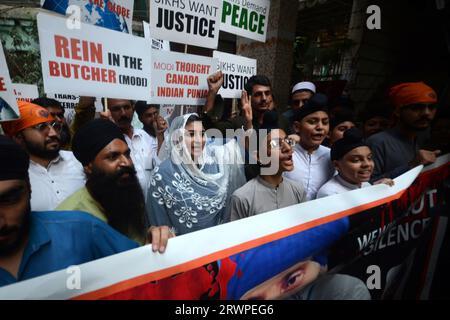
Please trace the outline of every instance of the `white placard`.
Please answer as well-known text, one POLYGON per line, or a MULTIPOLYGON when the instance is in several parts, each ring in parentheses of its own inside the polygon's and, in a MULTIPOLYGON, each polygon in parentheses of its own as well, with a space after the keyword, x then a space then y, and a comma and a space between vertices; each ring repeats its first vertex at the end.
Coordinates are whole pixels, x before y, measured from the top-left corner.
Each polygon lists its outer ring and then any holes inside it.
MULTIPOLYGON (((75 116, 75 107, 78 105, 80 97, 76 95, 60 93, 47 93, 47 97, 54 99, 60 102, 64 109, 64 116, 66 120, 69 125, 71 124, 75 116)), ((97 97, 94 103, 95 108, 96 112, 100 112, 104 110, 100 97, 97 97)))
POLYGON ((256 59, 252 59, 236 55, 225 53, 218 51, 213 51, 213 57, 218 59, 219 69, 224 73, 224 82, 218 93, 225 98, 240 98, 242 90, 244 90, 244 85, 251 76, 256 75, 257 69, 257 63, 256 59))
POLYGON ((13 91, 12 84, 9 73, 9 70, 6 61, 1 40, 0 42, 0 121, 6 121, 19 118, 19 112, 16 101, 13 91))
POLYGON ((267 28, 270 8, 270 0, 223 0, 223 12, 221 18, 220 30, 224 31, 244 37, 263 42, 266 41, 267 28))
POLYGON ((16 83, 12 83, 13 92, 17 100, 30 102, 35 99, 39 97, 37 85, 23 84, 16 83))
POLYGON ((41 0, 41 4, 42 8, 56 12, 65 15, 67 14, 73 20, 68 23, 76 27, 76 20, 85 23, 107 28, 113 30, 131 34, 132 30, 133 12, 134 0, 68 0, 64 1, 58 0, 41 0))
POLYGON ((151 37, 157 39, 161 39, 197 46, 215 49, 218 45, 219 32, 220 26, 220 19, 222 12, 222 2, 219 0, 179 0, 175 1, 155 0, 150 0, 150 27, 151 37))
POLYGON ((151 76, 152 80, 151 87, 151 98, 149 102, 159 104, 173 104, 200 105, 205 103, 208 90, 207 77, 216 71, 217 67, 217 59, 194 55, 171 52, 152 50, 152 65, 151 76))
POLYGON ((110 98, 145 100, 149 99, 151 57, 148 53, 150 49, 150 44, 146 39, 93 26, 83 23, 81 29, 67 29, 65 25, 66 19, 57 17, 44 13, 39 13, 37 17, 44 84, 45 93, 63 92, 76 95, 87 96, 102 96, 110 98))
POLYGON ((165 40, 162 40, 151 38, 150 33, 150 24, 144 21, 143 22, 144 38, 149 39, 151 42, 151 48, 157 50, 170 51, 170 42, 165 40))

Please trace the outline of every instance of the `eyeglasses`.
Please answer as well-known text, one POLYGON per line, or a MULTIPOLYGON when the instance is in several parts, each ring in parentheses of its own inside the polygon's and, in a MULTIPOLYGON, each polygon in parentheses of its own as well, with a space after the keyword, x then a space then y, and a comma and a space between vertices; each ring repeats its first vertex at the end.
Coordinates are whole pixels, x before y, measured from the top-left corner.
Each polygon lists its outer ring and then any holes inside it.
POLYGON ((56 132, 60 132, 62 128, 62 124, 58 122, 54 121, 52 122, 47 122, 38 124, 31 127, 32 128, 37 130, 42 133, 48 132, 50 128, 53 128, 56 132))
POLYGON ((283 142, 284 142, 290 146, 291 147, 295 146, 296 142, 292 139, 288 138, 283 138, 285 139, 272 139, 270 142, 270 147, 271 149, 280 148, 283 142))

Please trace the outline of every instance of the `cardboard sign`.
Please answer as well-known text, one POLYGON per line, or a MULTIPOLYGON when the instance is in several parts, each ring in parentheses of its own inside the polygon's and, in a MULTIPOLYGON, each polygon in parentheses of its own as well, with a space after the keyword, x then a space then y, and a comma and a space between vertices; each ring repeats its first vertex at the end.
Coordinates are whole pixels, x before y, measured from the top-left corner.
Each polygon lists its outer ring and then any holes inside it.
POLYGON ((269 16, 270 4, 270 0, 223 0, 223 7, 221 19, 220 30, 224 31, 244 37, 263 42, 266 41, 267 28, 269 16))
POLYGON ((200 105, 205 103, 208 90, 207 77, 216 71, 217 63, 217 59, 194 55, 152 50, 152 65, 151 76, 152 80, 151 87, 151 103, 162 104, 173 104, 200 105))
POLYGON ((39 97, 37 85, 22 84, 14 83, 13 82, 12 86, 14 94, 17 100, 30 102, 35 99, 39 97))
POLYGON ((85 24, 79 29, 66 29, 65 24, 66 19, 57 17, 44 13, 39 13, 37 17, 44 85, 44 89, 46 93, 64 92, 76 95, 87 96, 102 96, 110 98, 145 100, 149 99, 150 73, 150 43, 145 39, 85 24))
POLYGON ((68 14, 74 26, 76 25, 76 20, 85 23, 107 28, 113 30, 131 34, 132 28, 134 0, 68 0, 64 1, 58 0, 41 0, 41 4, 42 8, 56 12, 64 15, 68 14))
POLYGON ((218 59, 219 63, 219 69, 224 73, 224 82, 218 93, 225 98, 240 98, 242 90, 244 90, 244 85, 251 76, 256 75, 257 69, 257 63, 256 59, 247 58, 218 51, 213 51, 213 57, 218 59))
POLYGON ((151 38, 150 33, 150 24, 144 21, 143 22, 144 38, 149 39, 151 42, 151 48, 157 50, 170 51, 170 42, 165 40, 162 40, 151 38))
POLYGON ((19 118, 19 113, 13 90, 8 68, 3 50, 3 46, 0 40, 0 121, 6 121, 19 118))
POLYGON ((220 18, 222 14, 222 4, 220 0, 180 0, 176 1, 150 0, 150 27, 151 37, 157 39, 163 39, 180 43, 216 49, 218 45, 220 22, 220 18))

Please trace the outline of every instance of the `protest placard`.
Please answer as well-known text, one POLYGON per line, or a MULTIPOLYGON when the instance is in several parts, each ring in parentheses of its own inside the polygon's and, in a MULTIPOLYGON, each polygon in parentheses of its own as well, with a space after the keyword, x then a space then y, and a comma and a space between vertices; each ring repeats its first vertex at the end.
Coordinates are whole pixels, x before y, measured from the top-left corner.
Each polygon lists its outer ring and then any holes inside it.
POLYGON ((150 27, 151 37, 157 39, 162 39, 186 44, 216 49, 218 45, 220 19, 222 12, 222 4, 220 0, 182 0, 174 1, 150 0, 150 27))
POLYGON ((39 13, 37 17, 44 85, 44 91, 50 93, 61 92, 85 96, 103 96, 111 98, 145 100, 149 99, 150 75, 150 44, 146 39, 93 26, 84 23, 81 29, 66 29, 65 24, 65 19, 57 17, 44 13, 39 13))
POLYGON ((244 85, 251 76, 256 75, 257 69, 257 61, 254 59, 247 58, 218 51, 213 51, 213 57, 218 59, 219 65, 219 69, 224 73, 224 82, 218 93, 225 98, 240 98, 242 90, 244 90, 244 85))
POLYGON ((35 99, 39 97, 37 85, 23 84, 16 83, 12 83, 12 86, 14 94, 17 100, 30 102, 35 99))
POLYGON ((10 78, 9 71, 6 61, 1 40, 0 43, 0 121, 5 121, 19 118, 19 113, 12 87, 12 83, 10 78))
POLYGON ((200 105, 205 103, 208 90, 207 77, 216 71, 217 67, 217 59, 194 55, 171 52, 152 50, 151 87, 151 103, 164 104, 173 104, 200 105))
POLYGON ((270 7, 270 0, 224 0, 221 19, 220 30, 224 31, 244 37, 263 42, 266 42, 267 29, 270 7))
POLYGON ((165 40, 155 39, 150 36, 150 24, 144 21, 143 22, 144 38, 149 39, 151 42, 151 48, 157 50, 170 51, 170 42, 165 40))
MULTIPOLYGON (((61 105, 64 109, 64 116, 66 120, 69 125, 71 124, 74 118, 75 114, 75 107, 77 106, 80 97, 76 95, 60 93, 47 93, 47 97, 54 99, 61 103, 61 105)), ((101 98, 97 97, 94 103, 96 112, 102 112, 104 108, 101 102, 101 98)))
POLYGON ((68 0, 64 1, 56 0, 41 0, 41 4, 42 8, 56 12, 64 15, 68 14, 73 21, 72 22, 74 27, 76 27, 76 19, 82 23, 86 23, 122 32, 131 34, 132 30, 133 12, 134 0, 68 0))

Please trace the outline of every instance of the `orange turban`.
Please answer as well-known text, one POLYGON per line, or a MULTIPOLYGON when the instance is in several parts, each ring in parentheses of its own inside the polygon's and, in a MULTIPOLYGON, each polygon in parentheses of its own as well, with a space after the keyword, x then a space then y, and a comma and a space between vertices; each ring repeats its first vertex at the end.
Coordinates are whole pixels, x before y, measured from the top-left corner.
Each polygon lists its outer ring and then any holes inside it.
POLYGON ((389 93, 389 99, 392 105, 397 109, 407 105, 416 104, 432 104, 437 102, 437 96, 434 90, 423 82, 410 82, 408 83, 402 83, 397 85, 390 88, 389 93))
POLYGON ((29 102, 21 101, 17 102, 20 114, 20 118, 16 120, 3 122, 2 127, 6 135, 10 136, 14 136, 21 131, 27 128, 38 124, 56 120, 45 108, 29 102))

